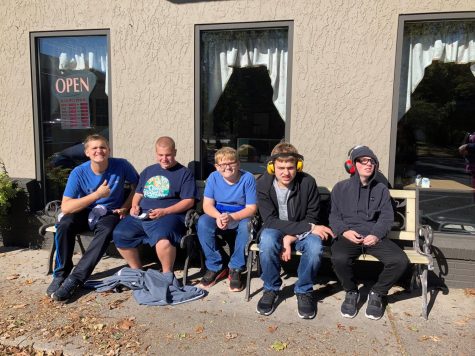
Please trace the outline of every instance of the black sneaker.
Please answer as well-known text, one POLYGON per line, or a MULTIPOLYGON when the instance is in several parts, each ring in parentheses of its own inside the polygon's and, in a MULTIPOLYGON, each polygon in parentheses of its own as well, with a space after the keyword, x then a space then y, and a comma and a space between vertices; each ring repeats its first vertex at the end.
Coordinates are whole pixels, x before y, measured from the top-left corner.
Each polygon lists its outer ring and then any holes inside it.
POLYGON ((223 269, 223 270, 215 272, 210 270, 207 270, 200 282, 200 284, 204 287, 211 287, 216 284, 219 280, 224 279, 227 275, 228 271, 227 269, 223 269))
POLYGON ((278 292, 272 291, 264 290, 263 295, 259 301, 258 300, 257 308, 256 310, 259 314, 268 316, 269 315, 275 310, 277 299, 278 301, 278 292))
POLYGON ((316 313, 316 306, 314 301, 313 298, 312 292, 307 292, 309 293, 296 294, 298 306, 298 314, 300 318, 305 319, 312 319, 315 317, 316 313))
POLYGON ((372 291, 371 291, 368 296, 368 301, 366 310, 365 314, 367 318, 375 320, 379 320, 384 314, 384 308, 382 299, 382 295, 379 294, 372 291))
POLYGON ((242 291, 243 287, 243 284, 241 278, 241 271, 237 269, 230 269, 228 278, 229 280, 229 287, 230 291, 234 292, 238 292, 242 291))
POLYGON ((64 281, 65 278, 61 277, 54 277, 53 280, 46 290, 46 294, 48 297, 52 297, 52 294, 56 292, 60 287, 64 281))
POLYGON ((358 291, 347 291, 346 294, 345 299, 341 306, 341 315, 344 317, 350 318, 354 318, 356 315, 358 310, 357 309, 357 304, 359 300, 359 295, 358 291))
POLYGON ((76 290, 80 287, 81 287, 82 283, 70 277, 69 277, 64 280, 64 281, 60 288, 51 295, 52 299, 56 301, 65 301, 71 298, 76 290))

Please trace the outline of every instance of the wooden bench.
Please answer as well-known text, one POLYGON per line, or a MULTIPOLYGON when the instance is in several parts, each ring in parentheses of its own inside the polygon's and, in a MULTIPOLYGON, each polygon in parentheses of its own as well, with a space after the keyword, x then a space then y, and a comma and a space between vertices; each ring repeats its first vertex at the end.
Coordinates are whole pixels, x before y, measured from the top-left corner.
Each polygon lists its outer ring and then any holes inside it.
MULTIPOLYGON (((427 278, 428 270, 433 270, 433 259, 431 255, 431 247, 433 239, 432 229, 427 225, 419 225, 418 208, 418 190, 397 190, 391 189, 390 194, 395 203, 395 222, 392 230, 389 232, 388 237, 394 240, 399 241, 403 244, 405 242, 410 244, 409 249, 403 249, 410 262, 415 267, 411 284, 411 288, 415 283, 420 283, 422 291, 422 315, 427 321, 427 278)), ((259 249, 257 241, 257 227, 251 234, 251 239, 246 250, 247 254, 247 280, 245 298, 249 302, 250 296, 251 274, 255 262, 260 270, 258 255, 259 249)), ((358 261, 379 261, 373 256, 367 254, 359 256, 358 261)), ((330 258, 331 254, 329 246, 324 246, 323 257, 330 258)), ((293 251, 293 255, 301 255, 300 251, 293 251)))

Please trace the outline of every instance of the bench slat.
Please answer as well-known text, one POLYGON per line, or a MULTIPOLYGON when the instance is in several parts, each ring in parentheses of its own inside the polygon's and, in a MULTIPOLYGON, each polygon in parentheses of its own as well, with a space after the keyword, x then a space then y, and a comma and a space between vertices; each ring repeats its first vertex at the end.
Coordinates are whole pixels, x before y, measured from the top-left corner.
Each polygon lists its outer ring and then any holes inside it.
MULTIPOLYGON (((421 255, 413 250, 403 250, 412 264, 423 264, 427 265, 430 263, 429 259, 425 256, 421 255)), ((380 261, 375 257, 371 255, 367 254, 365 255, 360 255, 356 260, 365 261, 380 261)), ((331 258, 330 248, 324 246, 323 257, 327 258, 331 258)), ((253 244, 249 247, 251 251, 259 252, 259 248, 257 244, 253 244)), ((300 251, 292 251, 292 255, 302 256, 300 251)))

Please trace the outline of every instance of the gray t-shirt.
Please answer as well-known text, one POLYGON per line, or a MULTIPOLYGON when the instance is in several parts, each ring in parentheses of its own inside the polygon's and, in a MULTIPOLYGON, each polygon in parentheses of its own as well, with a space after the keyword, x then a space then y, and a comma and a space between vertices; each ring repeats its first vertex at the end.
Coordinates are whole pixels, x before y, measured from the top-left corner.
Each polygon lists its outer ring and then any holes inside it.
POLYGON ((279 187, 276 179, 275 178, 273 184, 276 192, 279 210, 279 219, 281 220, 288 221, 288 215, 287 204, 290 191, 289 189, 285 187, 283 188, 279 187))

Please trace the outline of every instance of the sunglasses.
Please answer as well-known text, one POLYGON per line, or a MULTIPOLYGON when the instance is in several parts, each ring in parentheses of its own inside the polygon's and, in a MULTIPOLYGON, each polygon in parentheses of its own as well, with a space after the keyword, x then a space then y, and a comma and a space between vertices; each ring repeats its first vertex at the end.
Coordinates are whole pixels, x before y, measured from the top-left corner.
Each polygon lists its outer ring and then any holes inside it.
POLYGON ((357 159, 356 161, 363 165, 367 165, 369 163, 372 165, 376 165, 376 161, 374 159, 370 158, 360 158, 362 159, 357 159))

